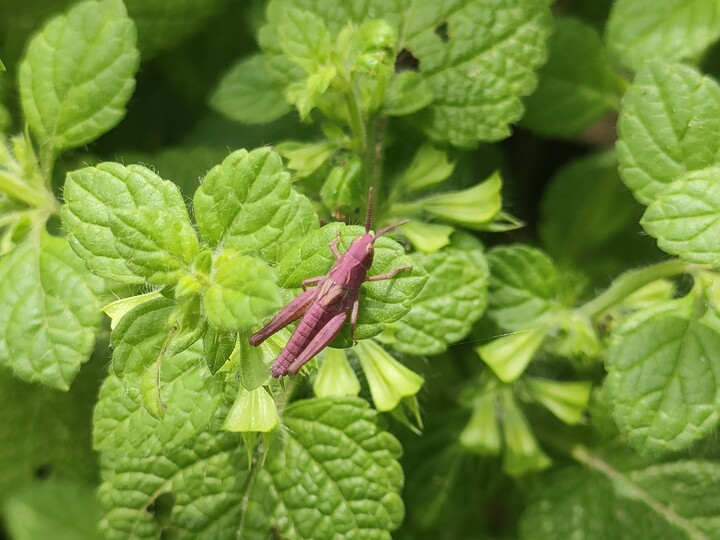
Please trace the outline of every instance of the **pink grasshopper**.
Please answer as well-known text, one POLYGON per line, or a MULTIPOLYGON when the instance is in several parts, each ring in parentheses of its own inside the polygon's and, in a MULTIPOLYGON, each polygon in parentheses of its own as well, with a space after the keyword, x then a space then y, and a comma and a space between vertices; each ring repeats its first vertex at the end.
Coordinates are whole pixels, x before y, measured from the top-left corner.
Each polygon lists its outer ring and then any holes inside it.
POLYGON ((366 281, 378 281, 392 278, 400 271, 412 269, 411 265, 398 267, 379 275, 367 277, 367 273, 372 265, 374 254, 374 243, 376 239, 407 222, 403 221, 383 228, 374 235, 370 232, 372 209, 370 196, 365 226, 365 234, 353 240, 346 252, 341 255, 338 250, 339 235, 329 243, 329 248, 337 261, 327 275, 308 279, 302 282, 303 292, 289 303, 263 328, 249 338, 250 345, 257 346, 272 335, 297 319, 302 319, 285 347, 271 367, 273 378, 297 374, 301 367, 321 351, 339 334, 351 310, 350 319, 352 338, 356 342, 354 334, 358 315, 360 286, 366 281), (311 285, 318 285, 313 289, 307 289, 311 285))

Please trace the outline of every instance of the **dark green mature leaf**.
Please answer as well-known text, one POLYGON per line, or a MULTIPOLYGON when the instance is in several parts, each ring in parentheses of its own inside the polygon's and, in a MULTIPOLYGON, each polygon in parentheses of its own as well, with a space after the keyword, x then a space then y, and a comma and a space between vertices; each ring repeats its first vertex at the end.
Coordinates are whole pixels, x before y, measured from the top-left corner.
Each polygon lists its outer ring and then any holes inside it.
POLYGON ((139 45, 142 51, 144 61, 162 50, 170 48, 176 45, 189 35, 201 28, 207 21, 211 17, 221 9, 228 0, 185 0, 181 2, 176 2, 172 0, 124 0, 130 15, 137 26, 138 30, 139 45))
POLYGON ((8 529, 14 540, 33 540, 41 538, 52 538, 56 540, 100 540, 102 537, 98 528, 102 513, 93 485, 56 480, 48 480, 41 483, 37 483, 10 498, 4 505, 4 514, 8 529))
POLYGON ((70 245, 85 262, 92 272, 102 277, 126 283, 140 283, 146 280, 159 284, 173 283, 182 275, 198 248, 196 235, 192 229, 182 195, 175 184, 163 180, 147 168, 137 165, 124 166, 117 163, 102 163, 96 166, 84 168, 68 174, 64 192, 65 204, 62 209, 62 217, 70 245))
POLYGON ((91 448, 91 430, 90 421, 97 393, 98 380, 106 362, 105 357, 99 357, 84 366, 69 391, 65 392, 25 382, 13 376, 5 369, 0 370, 0 416, 4 419, 0 426, 0 503, 17 490, 25 488, 39 477, 50 476, 76 480, 85 483, 96 482, 97 470, 96 457, 91 448))
POLYGON ((271 122, 290 112, 290 107, 284 98, 277 84, 268 77, 262 57, 257 54, 241 61, 233 67, 224 75, 217 88, 211 97, 209 103, 212 108, 231 119, 248 124, 262 124, 271 122))
POLYGON ((88 360, 95 344, 95 336, 101 317, 98 295, 103 291, 103 283, 88 273, 81 260, 75 256, 63 239, 51 236, 44 232, 31 236, 0 260, 0 365, 10 368, 20 377, 28 381, 40 382, 57 389, 67 390, 84 362, 88 360))
POLYGON ((639 201, 646 204, 657 198, 665 187, 688 171, 701 169, 716 163, 720 154, 720 88, 716 82, 690 67, 676 64, 648 63, 639 70, 634 81, 624 96, 618 129, 620 136, 617 146, 620 176, 639 201))
POLYGON ((204 305, 209 321, 215 326, 224 330, 241 330, 257 324, 258 321, 270 315, 282 306, 279 289, 275 283, 273 270, 260 258, 241 255, 232 249, 226 249, 215 260, 211 281, 204 295, 204 305))
POLYGON ((557 273, 552 261, 541 250, 520 244, 498 247, 488 251, 488 260, 490 267, 490 279, 488 285, 488 315, 505 330, 521 330, 538 327, 543 321, 553 316, 558 294, 557 273))
POLYGON ((578 467, 573 467, 543 475, 544 481, 535 492, 533 499, 521 518, 520 525, 520 538, 524 540, 549 540, 581 534, 586 540, 603 540, 609 538, 617 538, 621 540, 631 540, 648 535, 658 538, 673 538, 667 535, 673 528, 662 524, 653 510, 633 499, 624 497, 614 489, 611 481, 600 474, 578 467))
POLYGON ((536 91, 525 100, 526 110, 521 123, 543 136, 574 137, 585 128, 611 110, 619 108, 619 99, 617 93, 616 76, 607 58, 600 36, 589 26, 573 18, 557 18, 555 24, 554 31, 549 41, 550 51, 548 61, 539 71, 539 82, 536 91))
POLYGON ((648 207, 641 222, 646 231, 658 240, 658 246, 665 251, 678 256, 687 261, 697 263, 707 263, 720 266, 720 167, 709 168, 690 172, 676 180, 655 199, 648 207))
POLYGON ((641 311, 628 319, 614 332, 606 363, 608 373, 606 384, 617 425, 633 446, 642 451, 657 453, 683 449, 705 436, 720 423, 720 384, 720 324, 712 311, 700 318, 694 309, 694 294, 680 300, 667 302, 641 311))
POLYGON ((194 202, 195 217, 201 234, 211 246, 232 248, 244 254, 249 254, 270 246, 282 238, 285 226, 292 218, 290 211, 294 206, 287 203, 293 198, 290 176, 283 168, 279 155, 269 148, 261 148, 248 152, 243 149, 233 153, 206 175, 202 185, 195 193, 194 202))
POLYGON ((714 0, 618 0, 614 4, 607 26, 607 40, 609 48, 624 65, 636 70, 647 60, 670 62, 696 57, 720 37, 720 4, 714 0))
POLYGON ((367 538, 387 538, 403 517, 399 492, 402 485, 402 472, 397 461, 400 448, 395 438, 377 429, 377 415, 360 399, 331 399, 302 401, 287 407, 283 418, 289 429, 277 435, 263 468, 248 473, 246 450, 239 435, 219 430, 228 409, 222 402, 221 382, 211 376, 199 357, 199 345, 169 359, 162 381, 169 408, 162 422, 155 420, 128 397, 122 383, 113 375, 105 381, 95 415, 95 445, 102 452, 103 480, 99 496, 106 510, 105 530, 109 538, 156 538, 161 527, 149 510, 162 494, 171 494, 175 502, 166 520, 180 537, 220 537, 267 538, 270 530, 276 528, 288 539, 333 539, 353 528, 364 530, 367 538))
MULTIPOLYGON (((355 335, 356 339, 366 339, 378 335, 384 328, 385 324, 396 321, 410 311, 413 299, 421 290, 427 279, 427 274, 423 268, 406 255, 401 245, 387 237, 380 237, 375 244, 374 263, 367 276, 381 274, 399 266, 413 265, 413 270, 401 272, 392 279, 365 283, 361 287, 359 312, 355 335)), ((335 261, 328 244, 340 234, 338 248, 341 254, 345 252, 353 240, 364 233, 364 228, 357 226, 345 226, 338 223, 331 223, 309 235, 286 254, 278 268, 279 284, 287 289, 295 290, 299 288, 304 280, 314 277, 326 275, 335 261)), ((334 343, 338 346, 349 346, 351 342, 347 326, 334 343)))
POLYGON ((411 311, 400 320, 389 325, 384 333, 380 335, 380 340, 398 350, 410 354, 437 354, 445 351, 448 345, 461 339, 469 333, 472 325, 483 313, 487 304, 486 291, 488 276, 487 264, 482 250, 466 251, 455 249, 430 254, 416 254, 411 258, 420 264, 428 273, 430 277, 420 293, 415 297, 411 311))
POLYGON ((391 434, 378 430, 377 415, 365 401, 355 398, 322 398, 296 402, 287 408, 284 419, 287 430, 282 434, 283 442, 272 448, 264 469, 258 473, 247 510, 245 528, 238 531, 243 537, 265 539, 269 530, 276 530, 283 538, 316 540, 355 536, 368 539, 391 540, 390 532, 399 526, 405 513, 400 493, 403 482, 403 473, 398 461, 401 451, 398 441, 391 434))
POLYGON ((100 2, 83 2, 64 15, 51 20, 31 42, 19 71, 19 86, 24 113, 30 126, 43 145, 48 145, 57 150, 73 148, 93 140, 113 127, 124 117, 126 104, 135 87, 134 75, 139 63, 139 54, 135 47, 136 35, 135 28, 120 0, 104 0, 100 2))

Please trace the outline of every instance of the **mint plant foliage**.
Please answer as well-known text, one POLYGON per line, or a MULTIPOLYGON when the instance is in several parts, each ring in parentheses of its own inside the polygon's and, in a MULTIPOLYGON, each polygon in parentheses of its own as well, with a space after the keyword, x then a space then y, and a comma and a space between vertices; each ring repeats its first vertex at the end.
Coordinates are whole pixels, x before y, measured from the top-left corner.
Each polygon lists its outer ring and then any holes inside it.
POLYGON ((600 2, 529 0, 380 1, 270 0, 266 2, 95 0, 73 3, 9 2, 0 31, 6 39, 0 52, 0 391, 0 536, 12 538, 282 538, 287 540, 353 538, 719 538, 716 431, 720 422, 720 252, 718 7, 716 0, 620 0, 600 2), (356 238, 395 225, 377 240, 356 310, 334 339, 315 321, 308 333, 325 347, 295 375, 274 379, 269 368, 286 346, 313 293, 356 238), (254 347, 248 339, 280 313, 289 323, 254 347))

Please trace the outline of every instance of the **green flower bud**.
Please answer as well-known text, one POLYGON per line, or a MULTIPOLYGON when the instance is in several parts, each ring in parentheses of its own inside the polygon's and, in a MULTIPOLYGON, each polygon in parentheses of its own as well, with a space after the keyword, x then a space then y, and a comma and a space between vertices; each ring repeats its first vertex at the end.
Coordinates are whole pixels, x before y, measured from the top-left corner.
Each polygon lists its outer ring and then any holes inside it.
POLYGON ((505 443, 505 450, 503 462, 503 470, 509 475, 515 477, 523 476, 528 473, 545 469, 551 465, 551 461, 539 446, 535 437, 524 415, 517 405, 511 391, 507 390, 503 394, 503 411, 504 415, 503 432, 505 443))
POLYGON ((265 387, 260 387, 248 392, 242 386, 238 392, 237 397, 224 422, 222 428, 227 431, 236 432, 261 432, 266 433, 272 431, 280 423, 275 402, 265 387))
POLYGON ((583 421, 592 388, 592 383, 584 381, 572 382, 562 382, 544 379, 533 379, 525 380, 529 392, 533 398, 542 404, 558 418, 568 424, 576 424, 583 421))
POLYGON ((162 296, 159 291, 153 291, 148 293, 121 299, 110 303, 101 308, 103 312, 111 318, 111 329, 114 329, 123 316, 136 307, 148 301, 156 299, 162 296))
POLYGON ((520 377, 545 338, 546 328, 538 328, 506 335, 476 349, 476 352, 493 371, 501 381, 508 383, 513 381, 520 377))
POLYGON ((361 365, 366 376, 375 407, 379 411, 384 412, 393 410, 404 397, 414 396, 420 389, 423 383, 423 378, 397 361, 381 347, 372 340, 365 340, 358 345, 357 352, 361 365))
POLYGON ((463 447, 472 452, 483 455, 498 455, 500 451, 502 444, 499 427, 497 421, 495 411, 495 399, 492 394, 486 393, 475 398, 473 413, 468 423, 460 435, 460 442, 463 447))
POLYGON ((347 359, 345 352, 340 349, 329 348, 324 350, 321 356, 322 360, 319 371, 313 385, 315 395, 319 397, 333 397, 356 396, 360 393, 360 384, 347 359))

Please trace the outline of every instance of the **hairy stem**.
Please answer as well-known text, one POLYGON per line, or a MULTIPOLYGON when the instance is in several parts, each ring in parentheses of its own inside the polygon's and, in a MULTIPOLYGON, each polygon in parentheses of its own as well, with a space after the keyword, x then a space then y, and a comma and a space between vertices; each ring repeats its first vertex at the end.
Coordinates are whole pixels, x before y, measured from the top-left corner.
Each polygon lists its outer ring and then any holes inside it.
POLYGON ((15 176, 0 171, 0 192, 2 192, 12 199, 26 204, 34 208, 46 208, 52 213, 57 213, 59 209, 59 203, 52 194, 47 191, 32 186, 15 176))
POLYGON ((579 307, 576 311, 580 315, 593 318, 601 314, 627 297, 642 287, 659 279, 670 277, 687 272, 688 264, 678 259, 659 263, 643 268, 629 271, 621 275, 612 283, 608 289, 594 299, 579 307))

